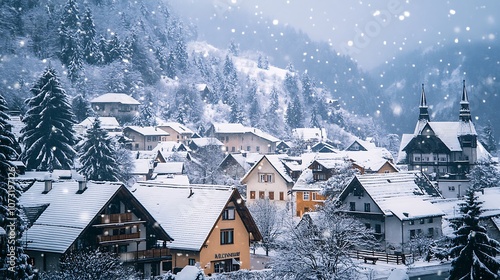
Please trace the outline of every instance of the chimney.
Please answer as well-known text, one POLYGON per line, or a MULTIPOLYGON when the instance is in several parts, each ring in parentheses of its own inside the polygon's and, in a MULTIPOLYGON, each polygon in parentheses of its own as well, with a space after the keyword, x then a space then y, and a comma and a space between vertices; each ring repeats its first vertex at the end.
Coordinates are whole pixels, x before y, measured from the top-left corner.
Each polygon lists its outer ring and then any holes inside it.
POLYGON ((53 182, 52 177, 52 173, 47 173, 44 177, 44 192, 43 190, 42 194, 45 194, 49 192, 52 188, 52 184, 53 182))
POLYGON ((76 175, 78 176, 75 176, 78 183, 78 189, 77 194, 80 194, 84 192, 87 188, 87 184, 85 176, 80 175, 76 175))

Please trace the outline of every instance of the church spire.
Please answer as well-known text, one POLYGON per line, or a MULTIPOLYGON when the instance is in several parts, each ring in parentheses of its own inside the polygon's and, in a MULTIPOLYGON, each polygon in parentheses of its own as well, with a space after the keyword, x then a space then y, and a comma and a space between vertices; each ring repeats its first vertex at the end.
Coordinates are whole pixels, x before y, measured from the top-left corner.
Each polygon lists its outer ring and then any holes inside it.
POLYGON ((466 90, 465 81, 464 79, 463 81, 463 88, 462 97, 460 103, 460 108, 459 119, 462 121, 466 121, 466 122, 471 120, 471 116, 469 104, 468 95, 466 90))
POLYGON ((419 120, 423 120, 430 121, 429 113, 428 112, 428 108, 426 100, 425 92, 424 88, 424 84, 422 84, 422 89, 420 101, 419 110, 420 110, 419 115, 419 120))

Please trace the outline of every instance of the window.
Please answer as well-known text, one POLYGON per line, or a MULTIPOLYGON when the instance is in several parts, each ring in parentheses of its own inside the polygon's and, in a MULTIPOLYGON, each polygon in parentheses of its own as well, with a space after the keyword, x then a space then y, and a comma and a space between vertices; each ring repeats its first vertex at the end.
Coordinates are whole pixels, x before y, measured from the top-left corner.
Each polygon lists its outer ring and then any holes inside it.
POLYGON ((265 199, 265 192, 263 191, 259 191, 259 199, 265 199))
POLYGON ((259 173, 259 182, 262 183, 270 183, 274 182, 274 178, 273 173, 259 173))
POLYGON ((229 137, 227 135, 225 138, 226 142, 230 141, 229 140, 229 137))
POLYGON ((177 139, 179 139, 179 135, 177 135, 177 139))
POLYGON ((381 225, 379 224, 375 224, 375 233, 376 233, 380 234, 381 232, 381 225))
POLYGON ((414 220, 409 220, 409 225, 414 225, 414 220))
POLYGON ((231 152, 235 152, 235 147, 231 147, 231 152))
POLYGON ((433 237, 434 235, 434 228, 428 228, 428 235, 429 237, 433 237))
POLYGON ((272 149, 270 145, 268 147, 268 152, 271 153, 272 151, 272 149))
POLYGON ((220 231, 220 241, 221 245, 230 244, 234 244, 234 238, 233 240, 234 234, 234 230, 232 229, 224 229, 220 231))
POLYGON ((188 261, 188 265, 193 266, 195 265, 195 259, 190 258, 188 261))
POLYGON ((416 236, 415 231, 416 230, 410 230, 410 238, 414 238, 416 236))
POLYGON ((425 223, 425 219, 420 219, 420 224, 424 224, 425 223))
POLYGON ((283 201, 284 199, 284 192, 280 192, 279 195, 279 199, 283 201))
POLYGON ((317 194, 318 195, 316 192, 313 192, 312 195, 312 200, 314 201, 318 200, 317 194))
POLYGON ((139 144, 137 142, 135 145, 135 149, 139 149, 139 144))
POLYGON ((371 229, 371 224, 369 223, 365 223, 365 228, 367 229, 371 229))
POLYGON ((256 151, 259 152, 260 152, 260 146, 256 146, 256 151))
POLYGON ((326 175, 323 173, 317 173, 313 174, 313 179, 316 181, 322 181, 326 180, 326 175))
POLYGON ((414 159, 414 161, 420 161, 421 158, 416 156, 414 159))
POLYGON ((370 210, 370 203, 366 203, 365 202, 364 207, 365 212, 370 212, 371 208, 370 210))
POLYGON ((269 193, 269 200, 274 200, 274 193, 275 192, 271 191, 269 193))
POLYGON ((148 145, 147 147, 147 151, 148 149, 149 151, 152 150, 153 146, 152 148, 152 145, 148 145))
POLYGON ((429 217, 431 218, 428 218, 428 223, 433 223, 433 217, 429 217))
POLYGON ((251 148, 251 146, 247 146, 247 151, 250 152, 251 148))
POLYGON ((303 191, 303 200, 306 201, 310 200, 310 192, 305 191, 304 193, 303 191))
POLYGON ((455 191, 455 186, 449 186, 448 189, 449 187, 449 191, 455 191))
POLYGON ((150 142, 151 140, 151 136, 147 136, 147 141, 150 142))
POLYGON ((356 211, 356 203, 354 202, 350 202, 349 206, 351 207, 349 207, 350 211, 356 211))
POLYGON ((250 191, 250 199, 255 199, 255 191, 250 191))
POLYGON ((222 217, 223 220, 234 220, 235 218, 235 208, 233 207, 227 207, 224 211, 222 217))

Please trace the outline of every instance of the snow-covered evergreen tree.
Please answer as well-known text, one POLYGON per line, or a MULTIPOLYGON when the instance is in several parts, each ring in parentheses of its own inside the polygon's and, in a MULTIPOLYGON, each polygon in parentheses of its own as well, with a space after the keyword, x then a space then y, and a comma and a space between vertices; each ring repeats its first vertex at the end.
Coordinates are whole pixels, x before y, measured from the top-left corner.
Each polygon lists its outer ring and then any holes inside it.
POLYGON ((239 44, 238 44, 233 40, 231 40, 229 47, 229 52, 234 56, 238 56, 239 54, 239 44))
POLYGON ((135 183, 133 171, 135 170, 135 162, 129 149, 127 149, 123 143, 115 143, 116 157, 116 162, 118 163, 118 167, 119 171, 118 176, 119 180, 128 186, 132 186, 135 183))
POLYGON ((273 87, 270 94, 270 103, 265 113, 265 123, 264 127, 268 130, 267 131, 274 135, 281 135, 283 128, 284 124, 282 118, 278 112, 280 108, 278 96, 278 90, 274 87, 273 87))
POLYGON ((83 56, 85 61, 90 64, 96 64, 100 59, 99 55, 98 46, 95 38, 96 36, 96 31, 91 10, 87 7, 85 10, 84 15, 82 19, 81 26, 81 40, 83 51, 83 56))
POLYGON ((481 206, 482 203, 478 201, 478 197, 474 194, 474 190, 470 188, 467 190, 465 203, 462 204, 460 209, 463 214, 461 226, 454 232, 454 237, 452 240, 453 246, 449 253, 453 256, 457 256, 452 262, 452 267, 450 273, 450 279, 499 279, 500 262, 496 257, 500 252, 500 242, 490 238, 487 234, 486 228, 479 224, 479 216, 482 211, 481 206))
POLYGON ((314 106, 311 110, 311 116, 309 124, 309 127, 314 128, 321 128, 321 125, 318 119, 317 110, 318 109, 314 106))
POLYGON ((302 106, 298 95, 294 95, 292 101, 288 103, 286 114, 286 122, 290 128, 294 129, 295 128, 303 127, 303 115, 302 117, 303 111, 302 106))
POLYGON ((7 121, 10 119, 6 113, 8 109, 4 97, 0 94, 0 227, 6 231, 9 239, 4 242, 4 247, 0 248, 3 254, 0 254, 0 267, 6 271, 6 276, 10 279, 28 279, 28 276, 33 274, 31 265, 26 264, 28 256, 24 254, 21 241, 25 226, 23 221, 20 216, 20 205, 18 204, 22 191, 20 186, 16 181, 12 180, 16 175, 15 167, 9 162, 18 158, 18 144, 14 136, 11 131, 11 126, 7 121), (9 262, 10 258, 7 253, 13 255, 15 259, 13 263, 9 262))
POLYGON ((284 85, 284 89, 289 93, 290 97, 294 98, 294 97, 298 95, 299 91, 299 85, 297 73, 296 73, 292 64, 290 62, 287 67, 287 73, 285 74, 284 85))
POLYGON ((479 139, 480 141, 487 151, 494 155, 496 154, 497 150, 497 143, 494 134, 493 127, 490 120, 488 120, 487 123, 482 129, 479 135, 479 139))
POLYGON ((166 62, 166 68, 164 69, 167 77, 174 79, 176 76, 176 61, 174 53, 172 52, 173 51, 169 52, 166 62))
POLYGON ((63 8, 61 16, 59 31, 60 49, 59 57, 64 65, 68 66, 74 58, 81 57, 79 46, 80 18, 78 6, 75 0, 68 0, 63 8))
POLYGON ((186 73, 187 70, 189 65, 188 64, 188 58, 187 47, 185 42, 183 38, 179 38, 176 43, 174 50, 174 56, 175 54, 177 69, 178 69, 180 73, 186 73))
POLYGON ((23 119, 25 126, 22 130, 22 139, 25 149, 21 155, 21 159, 25 162, 27 169, 46 170, 52 171, 54 169, 69 169, 73 164, 74 157, 76 153, 73 147, 76 141, 73 126, 75 122, 75 117, 71 109, 66 93, 58 79, 55 70, 51 68, 47 68, 32 88, 31 91, 34 96, 26 100, 29 109, 23 119))
POLYGON ((471 172, 467 175, 470 179, 470 187, 477 191, 487 188, 498 187, 500 182, 500 173, 496 167, 496 166, 486 162, 481 163, 477 164, 469 171, 471 172))
POLYGON ((301 78, 302 90, 302 94, 304 99, 304 103, 308 104, 312 104, 314 102, 315 96, 314 83, 306 72, 304 72, 301 78))
POLYGON ((100 181, 119 181, 119 167, 116 161, 116 154, 113 143, 108 134, 101 126, 100 118, 95 118, 91 128, 87 130, 84 140, 78 148, 81 167, 77 170, 89 180, 100 181))
POLYGON ((139 107, 139 111, 137 116, 135 116, 133 121, 134 125, 137 125, 142 127, 147 126, 155 126, 157 125, 156 116, 155 103, 153 99, 152 93, 148 91, 141 100, 141 104, 139 107))
POLYGON ((90 102, 80 94, 79 94, 73 98, 71 103, 73 112, 74 112, 76 120, 77 123, 81 122, 91 115, 92 111, 90 104, 90 102))

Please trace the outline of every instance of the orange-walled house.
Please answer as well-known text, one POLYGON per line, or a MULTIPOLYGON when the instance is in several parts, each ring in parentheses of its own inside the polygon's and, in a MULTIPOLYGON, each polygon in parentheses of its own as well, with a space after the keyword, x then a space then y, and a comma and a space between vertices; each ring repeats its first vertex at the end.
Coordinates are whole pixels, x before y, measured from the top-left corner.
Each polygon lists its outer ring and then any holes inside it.
POLYGON ((208 186, 200 185, 176 186, 151 182, 144 182, 134 185, 132 193, 158 221, 158 225, 166 231, 175 240, 168 244, 173 258, 162 263, 162 272, 172 271, 177 272, 187 265, 199 264, 206 274, 232 271, 242 269, 251 269, 250 262, 250 243, 261 240, 261 235, 251 215, 239 193, 236 189, 225 186, 208 186))

